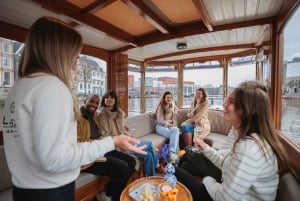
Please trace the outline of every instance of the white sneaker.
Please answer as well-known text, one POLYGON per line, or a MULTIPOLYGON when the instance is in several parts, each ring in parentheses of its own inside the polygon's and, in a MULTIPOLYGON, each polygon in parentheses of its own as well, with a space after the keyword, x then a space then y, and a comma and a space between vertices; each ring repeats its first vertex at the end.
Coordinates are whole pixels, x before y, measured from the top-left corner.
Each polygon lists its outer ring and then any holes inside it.
POLYGON ((103 192, 96 194, 96 197, 98 201, 111 201, 111 197, 107 196, 104 190, 103 192))

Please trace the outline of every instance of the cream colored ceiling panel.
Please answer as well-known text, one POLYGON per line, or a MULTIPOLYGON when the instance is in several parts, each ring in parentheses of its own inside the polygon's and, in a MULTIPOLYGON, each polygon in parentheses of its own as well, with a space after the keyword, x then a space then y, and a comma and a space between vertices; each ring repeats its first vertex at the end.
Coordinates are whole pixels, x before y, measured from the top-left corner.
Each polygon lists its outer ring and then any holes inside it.
POLYGON ((75 29, 81 33, 83 40, 84 43, 94 47, 98 47, 102 49, 111 50, 117 49, 125 46, 128 45, 128 44, 115 39, 108 36, 107 34, 95 29, 94 28, 85 26, 86 27, 81 26, 77 26, 79 27, 75 29))
POLYGON ((220 0, 203 0, 206 8, 208 10, 209 16, 214 26, 216 25, 232 23, 236 22, 240 22, 248 20, 252 20, 260 18, 265 18, 273 16, 279 11, 283 4, 284 0, 220 0))
POLYGON ((51 16, 62 20, 67 22, 67 18, 61 15, 56 14, 46 10, 42 8, 36 4, 28 0, 10 0, 8 1, 4 0, 0 0, 0 9, 1 7, 0 17, 1 21, 4 21, 8 23, 15 24, 24 28, 29 28, 35 20, 43 16, 51 16))

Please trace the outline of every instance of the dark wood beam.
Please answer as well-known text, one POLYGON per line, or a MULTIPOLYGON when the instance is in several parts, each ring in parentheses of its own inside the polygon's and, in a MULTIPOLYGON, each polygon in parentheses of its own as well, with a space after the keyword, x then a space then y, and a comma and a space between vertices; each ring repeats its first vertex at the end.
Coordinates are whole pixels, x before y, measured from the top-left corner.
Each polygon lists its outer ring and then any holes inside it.
POLYGON ((168 25, 155 14, 140 0, 121 0, 126 4, 134 11, 144 18, 157 29, 162 33, 165 34, 170 34, 169 28, 168 25))
POLYGON ((167 54, 161 55, 158 56, 145 59, 145 62, 149 62, 151 61, 160 59, 168 57, 177 56, 187 54, 197 53, 202 52, 216 51, 221 50, 238 49, 247 49, 251 48, 256 49, 255 44, 251 43, 252 44, 244 44, 232 45, 220 46, 204 48, 189 50, 176 52, 167 54))
POLYGON ((108 61, 109 57, 109 52, 106 50, 105 50, 98 48, 93 47, 88 45, 84 45, 82 49, 81 53, 84 54, 96 57, 106 61, 108 61))
POLYGON ((133 44, 136 44, 135 38, 133 37, 128 33, 99 18, 98 18, 93 15, 89 13, 84 12, 83 10, 72 4, 66 1, 56 0, 47 1, 41 0, 33 0, 33 1, 38 3, 45 8, 50 10, 51 11, 55 11, 65 15, 72 18, 80 23, 82 23, 88 25, 101 31, 118 40, 119 40, 133 44))
POLYGON ((277 33, 281 32, 283 29, 290 16, 296 11, 300 3, 300 0, 285 0, 283 4, 277 17, 277 33))
POLYGON ((25 42, 25 41, 28 31, 29 30, 15 25, 9 24, 5 22, 0 21, 0 37, 1 37, 14 40, 21 42, 25 42))
POLYGON ((206 8, 203 2, 203 0, 193 0, 193 2, 197 9, 202 19, 202 21, 205 25, 207 27, 208 31, 213 31, 213 27, 211 23, 211 21, 206 8))
POLYGON ((118 0, 98 0, 94 2, 89 5, 83 9, 83 14, 91 13, 89 14, 91 14, 96 12, 100 10, 113 3, 117 1, 118 0))

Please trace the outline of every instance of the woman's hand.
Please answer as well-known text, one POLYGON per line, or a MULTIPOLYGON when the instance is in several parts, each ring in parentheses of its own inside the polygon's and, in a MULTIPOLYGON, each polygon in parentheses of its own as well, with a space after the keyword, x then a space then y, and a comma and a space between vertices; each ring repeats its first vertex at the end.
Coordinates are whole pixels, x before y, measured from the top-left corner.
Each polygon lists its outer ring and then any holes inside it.
POLYGON ((201 150, 204 150, 208 147, 206 146, 210 146, 209 145, 205 143, 202 139, 197 138, 197 139, 194 140, 194 146, 201 150))
POLYGON ((127 135, 121 134, 122 135, 114 136, 113 139, 115 144, 115 148, 116 147, 123 151, 128 152, 132 152, 145 155, 147 154, 144 150, 146 147, 146 145, 140 146, 138 147, 139 140, 138 140, 135 138, 127 135))

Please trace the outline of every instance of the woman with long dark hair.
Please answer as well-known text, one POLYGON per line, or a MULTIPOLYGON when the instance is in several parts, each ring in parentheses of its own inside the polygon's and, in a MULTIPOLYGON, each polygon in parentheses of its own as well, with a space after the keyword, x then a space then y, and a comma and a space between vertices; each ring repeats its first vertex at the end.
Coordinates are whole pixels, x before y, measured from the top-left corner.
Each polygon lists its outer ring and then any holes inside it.
POLYGON ((177 113, 178 109, 173 100, 172 92, 166 91, 162 96, 156 110, 156 133, 165 137, 169 139, 169 146, 170 150, 174 155, 179 148, 179 130, 177 126, 177 113))
POLYGON ((235 140, 231 149, 218 151, 209 146, 202 139, 196 139, 195 144, 214 165, 221 169, 222 175, 222 179, 219 183, 216 179, 209 176, 204 177, 202 183, 196 179, 183 169, 177 168, 175 173, 179 181, 185 184, 190 190, 193 196, 194 201, 212 201, 222 200, 226 201, 245 200, 264 201, 271 200, 275 200, 279 179, 279 175, 283 174, 288 168, 288 156, 279 140, 278 135, 273 125, 272 116, 268 95, 259 83, 256 86, 252 80, 249 84, 245 83, 234 90, 224 103, 224 120, 232 124, 235 134, 235 140))

